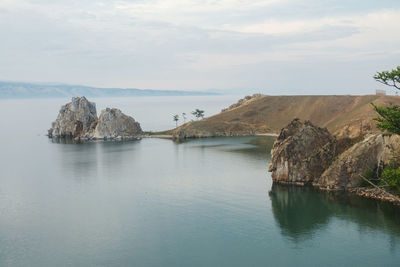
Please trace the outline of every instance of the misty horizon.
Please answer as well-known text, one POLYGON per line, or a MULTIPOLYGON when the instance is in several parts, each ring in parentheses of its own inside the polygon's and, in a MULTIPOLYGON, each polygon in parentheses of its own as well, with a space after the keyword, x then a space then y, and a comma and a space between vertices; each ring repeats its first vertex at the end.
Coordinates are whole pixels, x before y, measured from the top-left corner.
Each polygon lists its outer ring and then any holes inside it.
POLYGON ((400 22, 400 3, 396 1, 339 1, 322 3, 314 0, 291 1, 275 0, 246 2, 234 0, 211 2, 188 1, 183 3, 173 0, 162 1, 154 0, 144 2, 136 1, 52 1, 8 0, 0 2, 0 27, 5 41, 0 44, 0 80, 42 83, 82 84, 89 86, 107 88, 149 88, 155 90, 183 90, 187 91, 216 90, 243 90, 251 87, 268 94, 324 94, 328 91, 337 94, 369 94, 385 86, 376 83, 372 77, 377 71, 390 70, 398 63, 400 56, 400 38, 395 33, 400 22))

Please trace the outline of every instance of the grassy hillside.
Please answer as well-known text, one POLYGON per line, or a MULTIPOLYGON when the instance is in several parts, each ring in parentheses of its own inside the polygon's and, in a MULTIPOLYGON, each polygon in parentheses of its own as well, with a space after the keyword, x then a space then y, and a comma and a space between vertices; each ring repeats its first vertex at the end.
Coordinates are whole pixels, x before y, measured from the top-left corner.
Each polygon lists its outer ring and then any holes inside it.
POLYGON ((188 137, 203 136, 246 135, 250 134, 279 133, 281 128, 287 125, 292 119, 297 118, 308 120, 317 125, 323 127, 327 127, 330 132, 340 136, 348 136, 353 137, 358 136, 361 132, 376 131, 375 123, 372 119, 376 114, 370 103, 386 106, 391 105, 400 105, 400 97, 394 96, 388 96, 368 95, 360 96, 341 95, 337 96, 261 96, 253 98, 236 107, 234 105, 230 108, 218 114, 199 121, 190 122, 170 132, 174 134, 183 134, 188 137))

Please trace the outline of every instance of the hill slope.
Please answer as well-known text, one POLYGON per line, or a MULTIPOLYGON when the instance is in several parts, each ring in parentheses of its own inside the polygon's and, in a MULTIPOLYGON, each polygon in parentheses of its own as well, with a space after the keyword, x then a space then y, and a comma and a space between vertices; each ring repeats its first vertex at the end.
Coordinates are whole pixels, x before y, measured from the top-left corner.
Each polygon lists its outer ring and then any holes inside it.
POLYGON ((346 136, 353 137, 358 136, 361 132, 376 131, 375 122, 371 119, 377 115, 370 104, 371 103, 384 106, 395 105, 400 105, 400 97, 394 96, 367 95, 361 96, 340 95, 336 96, 271 96, 259 95, 245 101, 241 101, 218 114, 199 121, 195 121, 187 123, 171 131, 172 135, 183 137, 229 136, 272 133, 276 134, 294 118, 309 120, 316 125, 323 127, 327 127, 329 131, 339 136, 346 136))

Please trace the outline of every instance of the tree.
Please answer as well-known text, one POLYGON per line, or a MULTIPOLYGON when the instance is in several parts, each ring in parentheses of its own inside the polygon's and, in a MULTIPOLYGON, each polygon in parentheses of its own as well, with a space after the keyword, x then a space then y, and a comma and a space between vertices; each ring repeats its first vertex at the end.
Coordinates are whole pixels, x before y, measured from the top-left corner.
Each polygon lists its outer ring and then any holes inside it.
MULTIPOLYGON (((389 188, 388 189, 398 194, 400 191, 400 161, 399 152, 394 150, 392 146, 392 152, 393 156, 389 164, 385 166, 379 175, 377 171, 378 184, 389 188)), ((387 131, 396 134, 400 134, 400 106, 392 106, 386 107, 378 106, 372 103, 371 104, 375 110, 380 116, 373 119, 378 122, 377 127, 383 131, 387 131)), ((373 78, 377 81, 386 85, 395 87, 395 88, 400 90, 400 65, 396 68, 389 72, 389 71, 378 72, 373 78)), ((370 184, 382 191, 388 193, 386 189, 377 186, 367 179, 366 181, 370 184)), ((364 180, 366 179, 362 177, 364 180)))
POLYGON ((200 118, 204 118, 204 110, 197 109, 190 114, 194 115, 198 120, 200 118))
POLYGON ((173 120, 176 122, 176 126, 177 128, 177 124, 179 119, 179 114, 178 116, 177 114, 173 116, 173 120))
POLYGON ((182 117, 184 121, 185 124, 186 122, 186 113, 182 113, 182 117))
MULTIPOLYGON (((387 107, 377 106, 371 103, 376 112, 377 112, 380 116, 373 119, 378 122, 377 127, 383 131, 387 131, 391 133, 400 134, 400 106, 393 106, 387 107)), ((375 80, 386 85, 395 87, 395 88, 400 90, 400 66, 396 66, 398 67, 391 71, 387 71, 377 72, 377 74, 373 76, 375 80)))
POLYGON ((375 110, 380 116, 379 117, 375 117, 374 120, 378 122, 377 127, 383 131, 387 131, 391 133, 399 134, 400 136, 400 106, 393 106, 387 107, 377 106, 372 103, 371 103, 375 110))
POLYGON ((386 85, 394 87, 399 90, 400 90, 400 66, 396 66, 398 67, 390 71, 387 71, 377 72, 377 74, 372 77, 377 81, 386 85))

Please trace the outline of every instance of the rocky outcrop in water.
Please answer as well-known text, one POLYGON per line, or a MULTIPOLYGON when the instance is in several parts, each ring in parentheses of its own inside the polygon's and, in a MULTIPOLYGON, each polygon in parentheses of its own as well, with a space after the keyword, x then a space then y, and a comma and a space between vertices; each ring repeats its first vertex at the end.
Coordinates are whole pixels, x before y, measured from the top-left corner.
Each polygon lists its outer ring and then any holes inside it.
POLYGON ((94 138, 108 138, 112 139, 115 138, 119 139, 130 138, 134 138, 142 134, 142 130, 139 123, 134 120, 133 118, 122 113, 121 110, 114 108, 107 108, 101 112, 98 121, 94 134, 94 138))
POLYGON ((325 129, 317 127, 306 121, 294 119, 287 127, 283 128, 271 151, 271 163, 269 167, 274 183, 302 185, 311 184, 319 189, 330 190, 345 190, 353 192, 363 196, 385 200, 393 202, 394 198, 398 203, 398 199, 389 194, 385 194, 384 191, 378 189, 360 188, 362 177, 366 171, 375 171, 388 163, 393 156, 393 151, 400 151, 400 136, 396 135, 370 134, 355 144, 349 141, 337 140, 325 129))
POLYGON ((113 108, 113 109, 108 108, 103 110, 99 118, 97 116, 96 107, 95 103, 90 102, 84 97, 74 97, 71 102, 61 107, 59 114, 55 122, 52 123, 52 127, 48 131, 48 136, 51 138, 72 138, 76 140, 103 139, 138 139, 142 133, 140 124, 131 117, 124 114, 118 109, 113 108))
POLYGON ((84 97, 73 97, 71 102, 64 105, 60 108, 59 114, 56 120, 52 123, 52 127, 48 132, 49 137, 70 137, 74 138, 83 136, 87 134, 89 135, 93 133, 97 123, 98 118, 96 112, 96 107, 95 103, 90 102, 84 97))
POLYGON ((327 167, 334 156, 335 152, 335 138, 329 133, 327 129, 314 126, 311 122, 297 119, 294 119, 288 126, 282 129, 280 134, 274 144, 271 154, 271 163, 268 170, 272 173, 273 182, 282 183, 303 185, 311 183, 324 172, 327 167))

